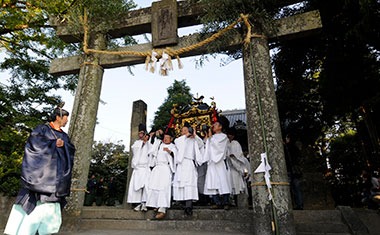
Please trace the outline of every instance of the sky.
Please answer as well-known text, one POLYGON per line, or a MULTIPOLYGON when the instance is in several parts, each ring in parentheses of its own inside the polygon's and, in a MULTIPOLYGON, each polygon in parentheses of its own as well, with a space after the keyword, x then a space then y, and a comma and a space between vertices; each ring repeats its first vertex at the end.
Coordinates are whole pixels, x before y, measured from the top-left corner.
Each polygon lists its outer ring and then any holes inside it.
MULTIPOLYGON (((170 71, 169 76, 161 76, 157 73, 153 74, 145 70, 144 65, 138 65, 131 68, 134 75, 131 75, 126 67, 111 69, 106 69, 103 78, 101 97, 102 102, 100 103, 97 118, 98 123, 95 130, 95 141, 112 142, 121 141, 129 150, 130 138, 130 126, 132 106, 133 101, 142 99, 147 105, 147 121, 148 131, 153 120, 155 111, 164 101, 167 96, 167 88, 176 80, 186 80, 187 85, 191 88, 192 95, 205 95, 204 102, 210 103, 209 97, 214 97, 219 110, 245 109, 243 68, 241 59, 232 62, 225 66, 221 66, 221 59, 227 57, 219 54, 215 60, 212 56, 208 56, 209 60, 202 67, 196 68, 196 57, 181 58, 184 68, 178 69, 177 62, 173 59, 173 71, 170 71)), ((59 89, 55 94, 61 95, 63 99, 66 103, 64 108, 71 112, 74 101, 74 94, 59 89)), ((180 29, 178 33, 180 37, 194 32, 201 27, 190 27, 192 28, 180 29)), ((135 0, 139 7, 150 7, 152 1, 142 0, 135 0)), ((9 77, 6 71, 0 71, 0 81, 9 77)), ((141 43, 146 43, 145 39, 141 36, 136 39, 141 43)))

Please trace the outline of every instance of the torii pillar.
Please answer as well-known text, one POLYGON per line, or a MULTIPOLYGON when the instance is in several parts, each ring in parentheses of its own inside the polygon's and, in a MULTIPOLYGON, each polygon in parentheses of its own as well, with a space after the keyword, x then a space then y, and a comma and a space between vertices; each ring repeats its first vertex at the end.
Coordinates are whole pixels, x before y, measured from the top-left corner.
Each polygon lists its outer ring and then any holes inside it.
POLYGON ((268 43, 267 39, 263 37, 252 38, 251 45, 244 45, 243 50, 244 81, 245 85, 245 93, 247 118, 248 140, 249 152, 251 161, 252 175, 254 184, 252 185, 254 235, 273 235, 271 230, 272 224, 271 215, 272 211, 268 196, 267 186, 265 185, 263 173, 253 174, 253 171, 260 165, 261 161, 260 154, 265 152, 263 134, 263 127, 265 130, 266 136, 265 136, 268 149, 268 160, 272 168, 271 173, 271 181, 275 182, 272 186, 277 218, 278 218, 278 230, 280 235, 292 235, 296 234, 293 220, 290 190, 288 182, 282 138, 276 98, 272 73, 268 43), (259 94, 261 106, 263 122, 261 122, 259 109, 258 96, 259 94))
MULTIPOLYGON (((74 216, 79 216, 83 205, 87 180, 89 169, 96 122, 102 84, 104 70, 99 64, 99 58, 97 54, 92 54, 90 55, 86 55, 80 69, 78 85, 76 91, 69 131, 69 135, 76 148, 76 153, 74 161, 72 188, 77 190, 72 191, 70 198, 68 199, 67 212, 74 216)), ((98 50, 102 50, 106 49, 107 41, 104 34, 97 33, 90 36, 89 46, 98 50)))

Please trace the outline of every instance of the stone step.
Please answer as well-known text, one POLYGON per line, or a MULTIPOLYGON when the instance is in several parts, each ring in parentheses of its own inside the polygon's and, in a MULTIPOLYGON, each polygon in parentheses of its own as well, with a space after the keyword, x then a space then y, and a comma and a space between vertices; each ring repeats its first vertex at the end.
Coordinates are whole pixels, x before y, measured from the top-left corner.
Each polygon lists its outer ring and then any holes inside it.
POLYGON ((80 230, 95 230, 99 229, 104 230, 110 229, 115 230, 149 230, 166 231, 164 230, 173 231, 200 231, 225 232, 233 234, 237 232, 245 234, 250 234, 253 228, 251 223, 237 222, 221 220, 164 220, 160 221, 154 220, 123 220, 101 219, 82 219, 80 222, 80 230))
MULTIPOLYGON (((228 211, 222 210, 200 209, 194 209, 192 217, 185 216, 183 210, 178 210, 172 209, 168 210, 165 220, 160 221, 152 220, 154 213, 153 211, 143 212, 136 212, 130 209, 120 209, 105 207, 91 207, 83 209, 80 224, 81 230, 98 229, 102 230, 106 229, 121 230, 144 230, 148 231, 152 230, 197 231, 224 232, 249 234, 253 228, 252 217, 253 219, 253 210, 232 209, 228 211)), ((294 211, 294 216, 297 234, 307 235, 322 234, 334 234, 345 235, 350 234, 348 226, 343 222, 340 210, 305 210, 303 211, 294 211)))
POLYGON ((295 223, 297 234, 300 233, 310 234, 314 233, 329 234, 350 234, 349 231, 350 233, 348 226, 342 223, 295 223))
POLYGON ((319 232, 298 232, 297 230, 297 235, 352 235, 352 233, 331 233, 327 232, 329 233, 319 232))
POLYGON ((343 223, 341 217, 341 212, 338 210, 295 210, 294 212, 293 210, 294 219, 297 223, 297 221, 301 221, 304 223, 335 223, 338 221, 342 223, 343 223))
MULTIPOLYGON (((223 210, 199 209, 194 209, 191 217, 185 215, 183 210, 179 210, 169 209, 166 214, 165 220, 216 220, 239 221, 246 221, 253 217, 253 210, 244 210, 232 209, 227 211, 223 210)), ((118 209, 106 207, 89 207, 82 210, 81 218, 86 219, 103 219, 126 220, 144 220, 151 219, 154 217, 154 213, 151 209, 147 212, 136 212, 130 209, 118 209)))
POLYGON ((368 229, 370 234, 373 235, 379 235, 380 233, 380 210, 371 210, 362 208, 358 208, 353 210, 355 211, 355 212, 368 229))
POLYGON ((348 226, 343 222, 341 212, 338 210, 297 210, 293 212, 294 218, 297 234, 303 234, 307 235, 312 234, 340 234, 345 235, 350 233, 348 226))

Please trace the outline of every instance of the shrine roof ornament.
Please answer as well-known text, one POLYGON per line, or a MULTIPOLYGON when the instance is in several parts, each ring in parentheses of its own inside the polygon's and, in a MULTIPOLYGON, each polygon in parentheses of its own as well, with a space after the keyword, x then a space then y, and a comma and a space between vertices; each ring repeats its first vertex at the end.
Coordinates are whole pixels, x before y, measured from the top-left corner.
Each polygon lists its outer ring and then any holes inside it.
POLYGON ((193 97, 193 101, 185 106, 181 107, 178 104, 174 104, 170 112, 171 116, 168 126, 168 128, 173 128, 177 136, 179 136, 181 132, 181 128, 187 124, 194 128, 198 135, 204 136, 204 131, 211 127, 212 124, 217 121, 218 116, 219 112, 216 107, 216 102, 214 101, 214 97, 210 97, 211 101, 210 105, 204 102, 203 101, 204 97, 203 95, 199 97, 193 97))

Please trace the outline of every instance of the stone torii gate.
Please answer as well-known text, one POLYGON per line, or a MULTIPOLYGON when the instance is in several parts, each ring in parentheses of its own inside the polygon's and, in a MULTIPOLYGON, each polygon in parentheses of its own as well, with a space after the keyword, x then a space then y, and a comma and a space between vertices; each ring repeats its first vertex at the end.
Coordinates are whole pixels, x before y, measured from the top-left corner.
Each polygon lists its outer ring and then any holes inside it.
MULTIPOLYGON (((268 156, 272 169, 271 173, 273 184, 273 191, 280 234, 295 234, 291 205, 291 199, 289 187, 286 183, 281 182, 288 182, 284 155, 280 125, 271 68, 268 41, 285 40, 308 35, 317 31, 322 27, 319 11, 312 11, 276 20, 275 25, 276 30, 268 33, 265 37, 252 37, 251 42, 251 47, 243 47, 243 62, 249 150, 251 158, 252 170, 260 164, 260 154, 265 152, 263 144, 263 126, 268 149, 268 156), (261 110, 265 121, 261 122, 257 99, 258 94, 261 99, 261 110), (259 94, 256 90, 256 84, 259 88, 259 94)), ((73 142, 77 148, 73 176, 76 180, 72 183, 74 188, 85 188, 86 186, 95 127, 104 69, 144 63, 145 57, 119 56, 93 53, 88 55, 67 57, 53 60, 50 67, 50 73, 54 75, 63 75, 79 73, 79 79, 73 108, 69 133, 73 142)), ((164 0, 160 2, 153 2, 152 7, 131 11, 123 19, 109 28, 107 35, 116 38, 128 35, 132 36, 152 32, 153 43, 139 44, 116 49, 118 51, 128 50, 141 51, 148 51, 156 47, 171 44, 173 49, 182 48, 198 42, 198 34, 178 38, 176 28, 200 24, 197 19, 206 11, 201 4, 187 1, 164 0), (161 24, 165 20, 166 24, 161 24)), ((268 199, 268 193, 261 174, 253 174, 253 186, 254 234, 266 235, 272 234, 271 216, 271 208, 268 199)), ((80 216, 84 198, 84 192, 73 192, 69 204, 69 211, 72 216, 80 216)), ((107 45, 105 33, 95 32, 89 39, 89 47, 98 50, 105 50, 107 45)), ((69 31, 65 25, 56 25, 56 30, 59 37, 66 42, 71 43, 78 42, 78 35, 69 31)), ((241 35, 237 35, 221 49, 235 48, 242 45, 241 35)), ((204 47, 196 50, 182 54, 181 57, 193 56, 208 53, 204 47)), ((283 1, 283 6, 299 2, 295 0, 283 1)), ((263 34, 255 28, 255 34, 263 34)))

